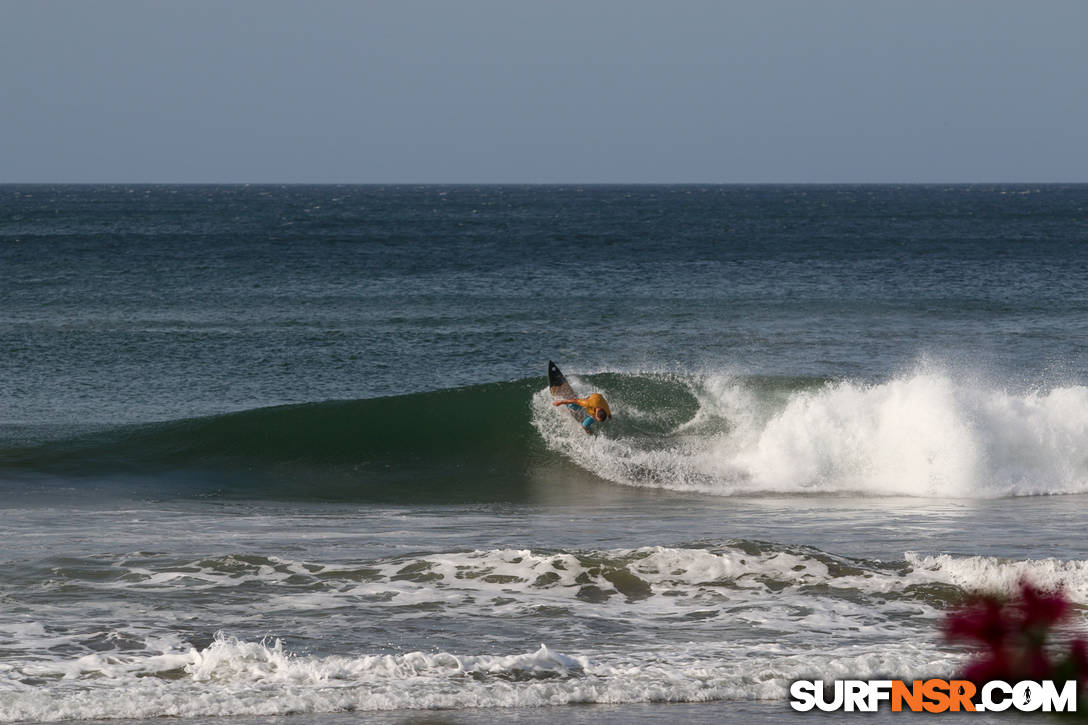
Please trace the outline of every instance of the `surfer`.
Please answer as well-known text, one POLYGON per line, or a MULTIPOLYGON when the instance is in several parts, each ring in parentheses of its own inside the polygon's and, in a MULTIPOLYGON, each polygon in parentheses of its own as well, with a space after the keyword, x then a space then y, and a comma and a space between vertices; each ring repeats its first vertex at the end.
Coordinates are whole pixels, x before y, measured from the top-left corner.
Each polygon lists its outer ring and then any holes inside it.
POLYGON ((590 427, 596 422, 603 422, 611 418, 611 413, 607 402, 601 394, 594 393, 584 398, 570 398, 553 401, 553 405, 557 406, 566 404, 571 410, 577 412, 580 408, 585 415, 582 425, 587 434, 591 433, 590 427))

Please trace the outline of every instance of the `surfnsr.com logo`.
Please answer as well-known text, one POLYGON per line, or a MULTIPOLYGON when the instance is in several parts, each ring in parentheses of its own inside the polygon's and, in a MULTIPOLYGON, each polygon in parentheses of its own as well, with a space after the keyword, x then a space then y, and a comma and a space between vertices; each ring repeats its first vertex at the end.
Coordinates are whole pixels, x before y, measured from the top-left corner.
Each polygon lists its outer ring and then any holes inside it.
POLYGON ((1009 682, 994 680, 979 686, 967 680, 928 679, 924 680, 836 680, 825 684, 823 680, 800 680, 793 682, 790 688, 790 705, 794 710, 804 712, 816 709, 822 711, 877 712, 885 702, 893 712, 907 711, 936 713, 949 712, 999 712, 1011 709, 1023 712, 1075 712, 1077 708, 1077 681, 1058 682, 1049 680, 1009 682))

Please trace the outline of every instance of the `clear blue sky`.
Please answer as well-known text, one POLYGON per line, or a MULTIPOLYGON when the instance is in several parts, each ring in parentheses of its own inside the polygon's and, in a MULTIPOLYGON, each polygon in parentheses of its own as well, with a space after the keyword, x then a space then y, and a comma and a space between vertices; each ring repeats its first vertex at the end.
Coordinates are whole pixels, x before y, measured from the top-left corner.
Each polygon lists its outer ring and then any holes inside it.
POLYGON ((1088 181, 1088 3, 1083 0, 753 0, 746 2, 530 1, 205 0, 0 0, 0 182, 853 182, 1088 181))

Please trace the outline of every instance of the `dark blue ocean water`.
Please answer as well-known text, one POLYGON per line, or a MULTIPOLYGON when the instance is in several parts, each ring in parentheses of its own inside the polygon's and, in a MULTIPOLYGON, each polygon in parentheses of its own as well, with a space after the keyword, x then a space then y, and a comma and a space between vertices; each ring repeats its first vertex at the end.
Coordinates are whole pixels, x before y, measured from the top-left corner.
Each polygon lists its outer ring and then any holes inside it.
POLYGON ((0 186, 0 559, 9 575, 0 586, 0 721, 180 716, 202 722, 226 716, 448 708, 447 722, 542 718, 535 706, 555 706, 555 720, 575 717, 567 703, 632 704, 600 713, 609 722, 658 717, 649 702, 713 703, 684 711, 692 721, 778 720, 789 681, 802 676, 901 678, 955 672, 965 654, 938 636, 942 614, 972 591, 1009 591, 1023 575, 1088 604, 1088 551, 1081 535, 1088 482, 1088 186, 0 186), (549 405, 544 368, 549 358, 562 366, 579 392, 604 392, 616 416, 591 437, 549 405))
POLYGON ((580 371, 732 370, 767 375, 881 378, 928 355, 997 370, 1004 375, 1085 377, 1088 333, 1088 186, 609 187, 125 186, 7 186, 0 189, 0 295, 4 423, 158 420, 272 404, 410 393, 535 376, 549 356, 580 371))

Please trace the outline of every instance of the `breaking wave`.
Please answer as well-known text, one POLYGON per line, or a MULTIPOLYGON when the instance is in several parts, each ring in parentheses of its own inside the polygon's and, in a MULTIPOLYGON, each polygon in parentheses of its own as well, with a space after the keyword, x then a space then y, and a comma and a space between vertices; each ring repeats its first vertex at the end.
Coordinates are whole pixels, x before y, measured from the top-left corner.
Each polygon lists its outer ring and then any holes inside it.
POLYGON ((980 498, 1088 492, 1088 386, 1074 385, 1017 391, 957 377, 946 371, 924 368, 882 382, 703 375, 606 373, 572 380, 578 391, 602 391, 611 402, 616 418, 589 437, 562 411, 554 409, 540 378, 385 398, 274 407, 195 419, 114 428, 0 447, 0 479, 38 475, 128 477, 166 476, 184 490, 214 491, 222 494, 376 500, 518 500, 526 497, 543 469, 574 482, 608 481, 631 486, 723 495, 863 493, 873 495, 980 498))
POLYGON ((645 393, 653 384, 642 386, 625 377, 593 383, 615 402, 616 428, 595 440, 573 434, 565 421, 549 414, 546 391, 534 396, 534 423, 549 446, 601 476, 618 483, 729 495, 760 493, 844 493, 968 498, 1088 492, 1088 387, 1081 385, 1016 392, 954 377, 946 372, 924 369, 881 383, 743 378, 713 375, 683 379, 679 403, 662 410, 660 399, 645 393))

